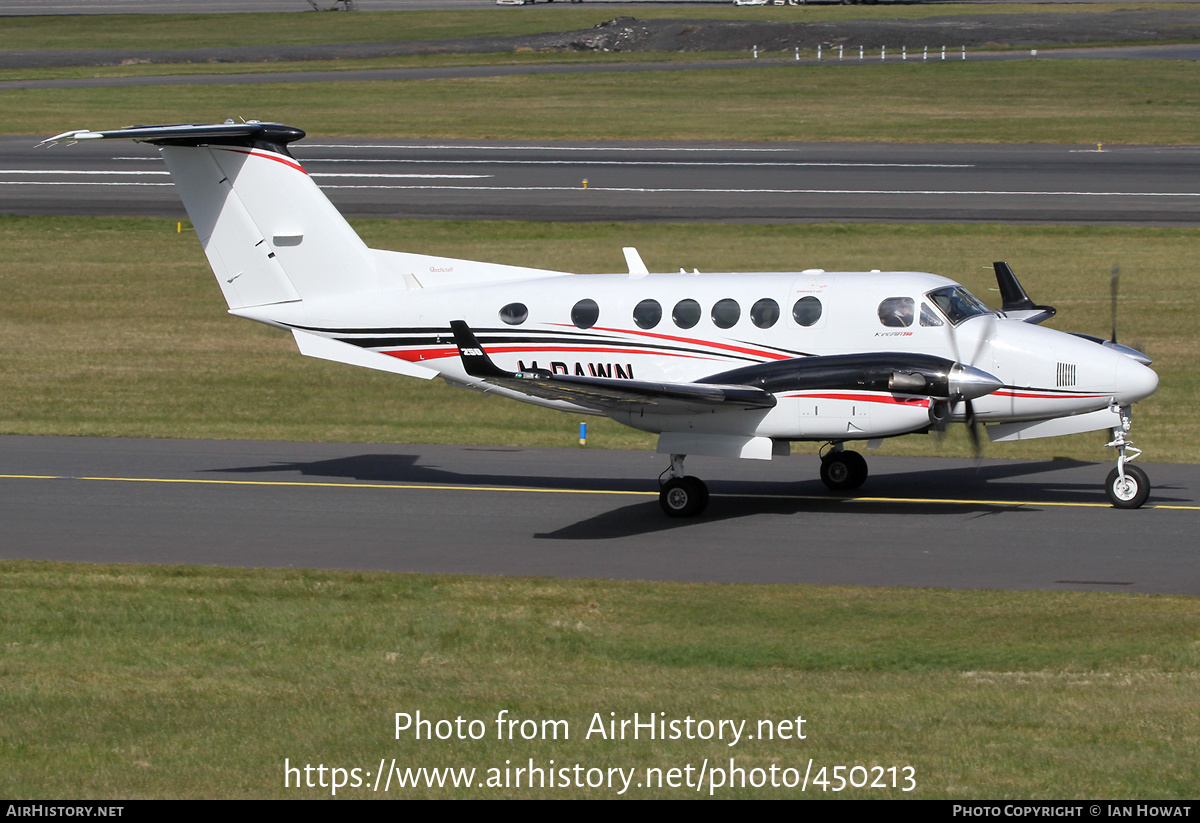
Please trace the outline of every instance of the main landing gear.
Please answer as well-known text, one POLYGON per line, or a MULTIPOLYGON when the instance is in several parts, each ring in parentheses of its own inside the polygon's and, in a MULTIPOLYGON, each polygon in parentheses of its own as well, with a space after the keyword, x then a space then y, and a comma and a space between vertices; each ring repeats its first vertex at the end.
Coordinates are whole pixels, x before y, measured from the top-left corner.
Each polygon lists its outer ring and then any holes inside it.
POLYGON ((671 467, 660 476, 660 488, 659 505, 668 516, 680 518, 698 516, 706 507, 710 498, 706 484, 697 477, 684 475, 683 463, 686 455, 671 454, 671 467), (662 477, 670 474, 664 481, 662 477))
POLYGON ((866 460, 857 452, 844 450, 841 443, 834 443, 832 449, 821 456, 820 476, 823 483, 832 491, 850 491, 858 488, 867 480, 868 470, 866 460))
POLYGON ((1131 509, 1141 507, 1146 501, 1152 488, 1144 470, 1128 464, 1141 454, 1141 450, 1134 447, 1126 437, 1131 427, 1131 406, 1119 407, 1120 425, 1112 430, 1113 439, 1106 445, 1118 450, 1117 467, 1110 472, 1105 483, 1105 490, 1113 506, 1117 508, 1131 509))

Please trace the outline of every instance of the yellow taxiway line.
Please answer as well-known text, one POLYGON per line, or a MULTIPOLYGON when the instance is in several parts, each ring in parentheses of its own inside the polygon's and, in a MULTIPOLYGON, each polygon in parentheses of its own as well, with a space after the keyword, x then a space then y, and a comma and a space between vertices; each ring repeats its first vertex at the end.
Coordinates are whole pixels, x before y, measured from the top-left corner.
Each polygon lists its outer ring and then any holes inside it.
MULTIPOLYGON (((522 493, 640 496, 658 496, 656 491, 596 490, 578 489, 426 484, 360 483, 306 481, 268 481, 212 479, 74 476, 0 474, 1 479, 69 480, 178 484, 371 489, 499 492, 522 493)), ((761 499, 864 503, 904 503, 911 504, 1016 507, 1028 506, 1041 507, 1111 508, 1110 503, 931 498, 911 498, 863 496, 803 495, 768 494, 752 496, 761 499)), ((1147 504, 1142 508, 1194 511, 1200 511, 1200 505, 1147 504)), ((713 497, 744 497, 748 495, 717 494, 713 497)))

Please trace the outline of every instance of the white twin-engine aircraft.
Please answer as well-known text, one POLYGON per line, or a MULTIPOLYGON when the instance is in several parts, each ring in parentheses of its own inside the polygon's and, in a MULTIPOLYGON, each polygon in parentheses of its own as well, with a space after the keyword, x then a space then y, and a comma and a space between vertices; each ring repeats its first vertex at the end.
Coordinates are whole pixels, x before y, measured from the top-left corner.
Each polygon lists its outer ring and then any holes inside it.
POLYGON ((658 452, 670 455, 670 466, 660 478, 662 509, 676 518, 700 514, 709 499, 704 482, 683 472, 686 454, 765 459, 788 454, 790 441, 825 441, 820 477, 831 490, 857 489, 867 477, 866 460, 844 444, 941 429, 950 421, 966 422, 976 443, 981 423, 992 440, 1014 440, 1110 429, 1118 461, 1105 486, 1114 507, 1135 508, 1145 502, 1151 487, 1144 472, 1128 463, 1140 453, 1128 440, 1132 404, 1155 393, 1159 379, 1143 354, 1110 341, 1036 326, 1056 311, 1032 302, 1005 263, 994 264, 1004 307, 998 312, 987 308, 961 285, 941 276, 918 272, 649 273, 635 249, 625 248, 628 274, 585 275, 368 249, 286 148, 305 132, 278 124, 253 121, 212 125, 141 126, 102 132, 72 130, 45 142, 123 138, 157 144, 198 234, 232 314, 291 331, 302 354, 426 379, 433 378, 564 411, 603 416, 658 435, 658 452))

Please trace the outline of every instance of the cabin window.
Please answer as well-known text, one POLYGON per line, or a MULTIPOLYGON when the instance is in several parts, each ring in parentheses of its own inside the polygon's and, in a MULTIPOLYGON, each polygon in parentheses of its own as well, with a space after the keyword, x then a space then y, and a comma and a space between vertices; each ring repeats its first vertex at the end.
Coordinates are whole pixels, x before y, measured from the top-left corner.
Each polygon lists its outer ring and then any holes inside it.
POLYGON ((920 321, 920 325, 924 327, 942 327, 944 323, 933 308, 923 301, 921 306, 920 321))
POLYGON ((765 298, 759 300, 753 304, 750 314, 752 321, 756 327, 763 329, 771 328, 778 321, 780 314, 779 304, 771 298, 765 298))
POLYGON ((822 315, 823 307, 819 299, 813 296, 805 296, 796 301, 792 310, 793 318, 799 326, 808 327, 814 325, 822 315))
POLYGON ((878 309, 878 317, 883 325, 889 327, 910 327, 914 318, 915 301, 911 298, 905 297, 891 297, 882 301, 878 309))
POLYGON ((528 317, 528 310, 525 304, 521 303, 510 303, 502 308, 499 312, 499 316, 502 321, 509 325, 519 325, 525 322, 528 317))
POLYGON ((711 316, 714 323, 718 328, 726 329, 730 328, 736 324, 740 318, 740 307, 736 300, 728 298, 719 301, 712 307, 711 316))
POLYGON ((598 304, 594 300, 588 299, 583 299, 576 303, 571 311, 571 321, 579 328, 584 329, 591 328, 598 321, 600 312, 598 304))
POLYGON ((692 299, 685 299, 677 303, 674 308, 672 314, 672 320, 679 328, 688 329, 692 328, 697 325, 702 314, 700 304, 696 301, 692 299))
POLYGON ((651 299, 645 299, 638 303, 633 310, 633 318, 637 326, 642 329, 651 329, 657 326, 662 318, 662 307, 658 301, 651 299))

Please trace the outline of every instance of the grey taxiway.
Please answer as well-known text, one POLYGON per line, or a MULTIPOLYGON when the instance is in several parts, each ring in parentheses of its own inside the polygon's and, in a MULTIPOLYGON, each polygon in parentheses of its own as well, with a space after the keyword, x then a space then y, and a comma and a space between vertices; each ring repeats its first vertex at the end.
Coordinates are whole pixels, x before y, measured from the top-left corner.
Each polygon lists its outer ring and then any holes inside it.
POLYGON ((1195 535, 1200 524, 1200 466, 1145 464, 1156 487, 1147 506, 1136 511, 1111 509, 1100 486, 1110 465, 1066 460, 1028 461, 870 458, 872 476, 854 498, 830 494, 817 479, 817 457, 798 455, 768 462, 691 459, 688 468, 708 480, 714 497, 704 518, 673 521, 658 509, 656 478, 667 458, 645 451, 35 437, 0 437, 0 557, 77 561, 315 568, 636 579, 1111 591, 1200 595, 1200 578, 1195 573, 1195 535))

